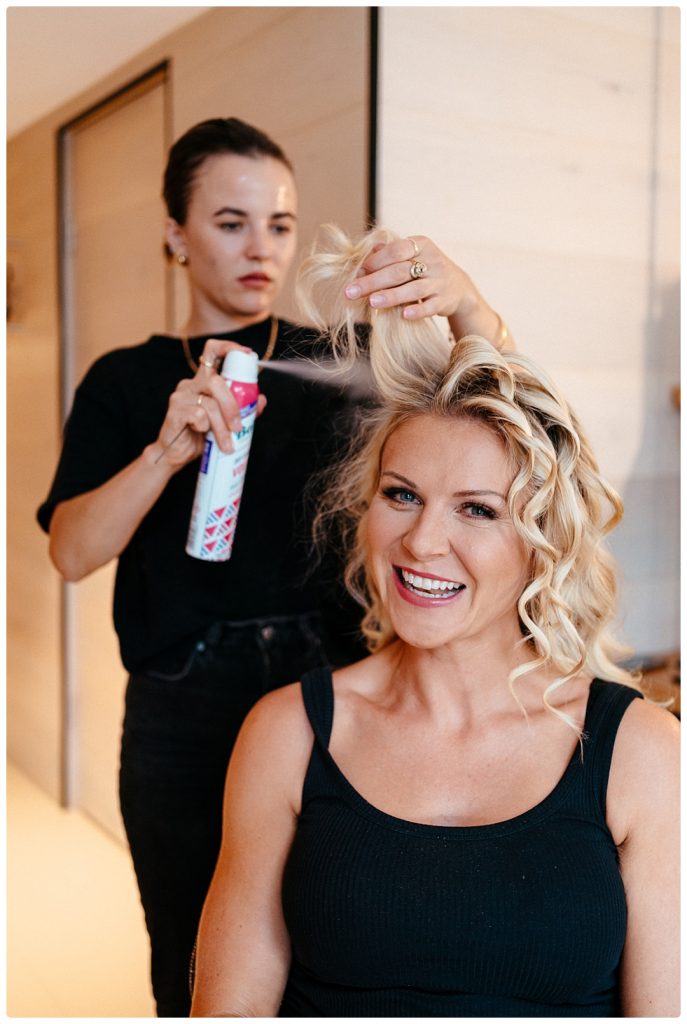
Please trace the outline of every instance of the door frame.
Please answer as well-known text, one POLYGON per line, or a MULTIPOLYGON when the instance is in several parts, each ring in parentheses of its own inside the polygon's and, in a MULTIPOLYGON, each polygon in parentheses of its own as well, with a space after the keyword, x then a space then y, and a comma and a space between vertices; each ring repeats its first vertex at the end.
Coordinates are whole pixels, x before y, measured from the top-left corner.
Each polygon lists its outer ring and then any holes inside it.
MULTIPOLYGON (((73 248, 70 183, 71 179, 71 143, 74 133, 105 117, 154 88, 163 87, 163 135, 167 149, 171 138, 170 77, 170 61, 165 59, 104 97, 61 126, 56 133, 56 168, 58 224, 57 237, 59 352, 58 385, 61 432, 71 406, 76 382, 74 378, 74 302, 71 253, 73 248)), ((76 684, 76 651, 74 639, 75 598, 74 585, 62 581, 60 589, 60 717, 59 789, 61 807, 75 806, 76 758, 75 754, 77 705, 76 684)), ((166 328, 172 323, 173 296, 169 272, 165 289, 165 308, 166 328)))

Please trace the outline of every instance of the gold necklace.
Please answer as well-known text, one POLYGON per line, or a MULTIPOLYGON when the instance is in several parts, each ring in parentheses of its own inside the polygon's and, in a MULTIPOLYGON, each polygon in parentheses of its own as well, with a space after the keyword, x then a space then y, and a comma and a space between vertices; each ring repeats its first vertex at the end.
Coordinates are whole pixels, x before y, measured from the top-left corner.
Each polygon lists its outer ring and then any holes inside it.
MULTIPOLYGON (((271 323, 270 334, 265 352, 260 362, 266 362, 271 358, 276 344, 279 324, 277 317, 271 316, 271 323)), ((188 336, 183 336, 181 339, 184 355, 189 366, 194 373, 198 372, 199 364, 193 358, 190 351, 188 336)))

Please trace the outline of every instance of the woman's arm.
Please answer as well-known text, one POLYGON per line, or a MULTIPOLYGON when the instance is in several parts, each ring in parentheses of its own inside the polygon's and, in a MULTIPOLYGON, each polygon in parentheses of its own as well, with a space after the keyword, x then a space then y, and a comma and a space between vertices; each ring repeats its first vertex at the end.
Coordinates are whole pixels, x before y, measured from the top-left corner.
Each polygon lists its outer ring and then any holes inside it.
POLYGON ((679 728, 676 719, 667 712, 645 701, 635 701, 626 712, 617 736, 608 788, 607 814, 609 825, 619 845, 620 867, 628 905, 627 935, 621 967, 621 1002, 623 1017, 666 1017, 679 1015, 679 912, 680 906, 679 859, 679 728))
POLYGON ((375 247, 363 266, 365 272, 346 288, 346 295, 352 299, 369 295, 371 304, 378 309, 405 304, 403 314, 406 319, 421 319, 428 316, 440 315, 447 317, 454 339, 470 334, 478 334, 490 341, 501 351, 513 350, 514 342, 502 318, 487 304, 466 272, 454 263, 426 236, 414 235, 375 247), (423 263, 427 270, 422 277, 412 281, 409 267, 416 261, 423 263))
MULTIPOLYGON (((69 581, 79 580, 121 554, 144 517, 157 500, 172 476, 201 453, 205 434, 211 427, 222 450, 232 451, 231 429, 241 429, 236 421, 238 406, 231 392, 214 369, 202 362, 195 378, 181 380, 169 400, 167 412, 156 441, 146 447, 135 460, 101 486, 57 504, 50 523, 50 557, 61 575, 69 581)), ((209 362, 223 357, 230 348, 242 348, 231 342, 211 340, 206 343, 202 358, 209 362)), ((257 408, 260 413, 265 405, 264 398, 257 408)))
POLYGON ((201 919, 197 945, 196 972, 191 1016, 276 1017, 283 994, 290 966, 290 943, 282 913, 281 892, 283 871, 295 831, 303 782, 314 739, 303 708, 299 684, 280 689, 264 697, 252 710, 243 725, 231 759, 227 777, 221 851, 201 919))

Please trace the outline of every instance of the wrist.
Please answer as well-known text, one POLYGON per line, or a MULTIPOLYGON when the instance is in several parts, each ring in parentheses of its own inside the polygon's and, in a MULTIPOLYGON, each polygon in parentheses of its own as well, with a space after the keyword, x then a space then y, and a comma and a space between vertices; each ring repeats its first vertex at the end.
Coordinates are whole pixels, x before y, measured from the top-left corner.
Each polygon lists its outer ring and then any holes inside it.
POLYGON ((179 467, 171 465, 166 457, 166 448, 158 439, 145 447, 141 454, 141 461, 148 471, 153 471, 161 477, 171 478, 179 467))
POLYGON ((481 335, 499 351, 505 352, 515 350, 514 340, 507 325, 502 317, 483 298, 467 275, 465 275, 465 287, 456 311, 448 317, 452 333, 455 339, 471 334, 481 335))

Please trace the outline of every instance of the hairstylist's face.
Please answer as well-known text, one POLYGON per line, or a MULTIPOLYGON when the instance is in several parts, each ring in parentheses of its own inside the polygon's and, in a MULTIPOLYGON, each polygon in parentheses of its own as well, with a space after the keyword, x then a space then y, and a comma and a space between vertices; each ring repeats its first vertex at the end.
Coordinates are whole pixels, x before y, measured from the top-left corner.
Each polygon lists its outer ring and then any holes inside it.
POLYGON ((267 157, 255 158, 230 154, 219 154, 207 158, 198 169, 194 178, 185 225, 169 220, 167 228, 167 241, 176 254, 186 255, 194 312, 215 322, 223 316, 253 322, 269 314, 294 257, 296 242, 297 197, 294 179, 289 169, 278 160, 267 157))
POLYGON ((389 437, 383 453, 379 488, 368 513, 367 532, 369 565, 384 605, 399 638, 414 646, 430 650, 463 641, 512 646, 520 637, 517 602, 527 582, 529 557, 509 515, 507 497, 515 472, 499 437, 486 426, 474 420, 442 418, 426 415, 405 422, 389 437))

